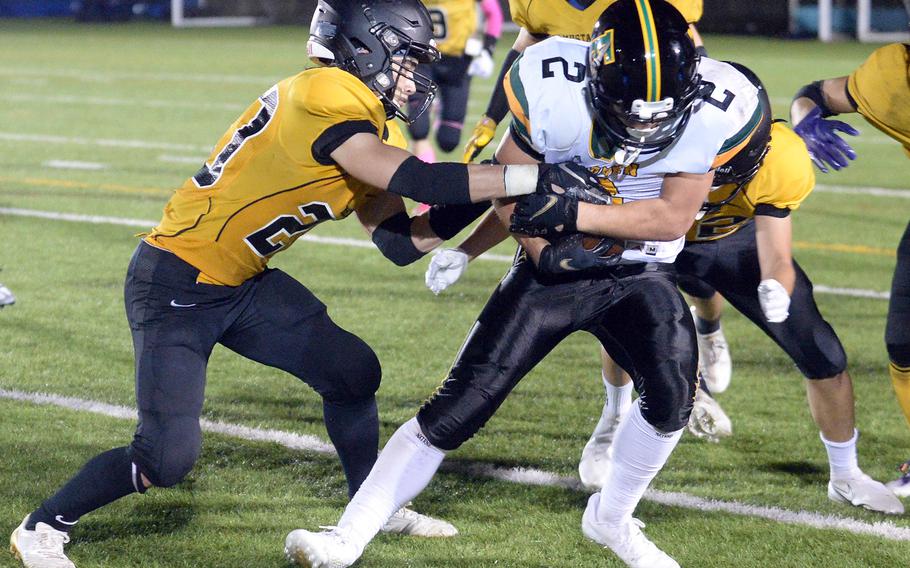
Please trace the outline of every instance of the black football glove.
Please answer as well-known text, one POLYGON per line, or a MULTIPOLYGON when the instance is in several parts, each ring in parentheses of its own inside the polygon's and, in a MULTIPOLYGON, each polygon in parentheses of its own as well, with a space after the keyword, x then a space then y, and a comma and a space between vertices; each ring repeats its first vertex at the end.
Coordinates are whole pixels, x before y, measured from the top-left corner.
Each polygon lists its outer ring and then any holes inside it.
POLYGON ((561 238, 555 242, 545 247, 541 252, 537 268, 541 274, 549 276, 563 275, 588 270, 604 268, 618 264, 622 257, 623 248, 618 244, 616 240, 608 237, 586 237, 582 234, 576 233, 561 238), (597 242, 590 248, 586 248, 585 243, 586 239, 592 239, 597 242))
POLYGON ((543 163, 539 165, 538 183, 536 193, 545 195, 552 194, 566 195, 585 202, 600 204, 610 204, 610 196, 605 193, 598 177, 583 166, 574 162, 564 162, 557 164, 551 164, 543 163))
POLYGON ((509 232, 522 234, 533 237, 558 235, 575 231, 578 211, 578 199, 564 195, 550 194, 532 194, 524 196, 517 201, 510 218, 509 232))
POLYGON ((536 194, 526 195, 518 200, 511 218, 510 232, 533 236, 547 236, 573 232, 576 228, 578 201, 606 205, 611 203, 611 198, 603 189, 597 176, 588 171, 585 167, 573 162, 565 162, 558 164, 540 164, 540 172, 536 194))

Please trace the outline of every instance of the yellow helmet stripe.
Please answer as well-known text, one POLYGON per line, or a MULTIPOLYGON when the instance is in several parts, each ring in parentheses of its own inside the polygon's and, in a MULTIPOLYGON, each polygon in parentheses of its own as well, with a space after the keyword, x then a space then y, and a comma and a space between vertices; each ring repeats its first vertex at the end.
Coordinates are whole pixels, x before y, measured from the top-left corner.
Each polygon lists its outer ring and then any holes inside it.
POLYGON ((652 11, 649 0, 637 0, 635 2, 641 25, 645 53, 647 77, 647 101, 651 102, 660 100, 661 82, 660 78, 661 74, 660 59, 656 31, 652 11))

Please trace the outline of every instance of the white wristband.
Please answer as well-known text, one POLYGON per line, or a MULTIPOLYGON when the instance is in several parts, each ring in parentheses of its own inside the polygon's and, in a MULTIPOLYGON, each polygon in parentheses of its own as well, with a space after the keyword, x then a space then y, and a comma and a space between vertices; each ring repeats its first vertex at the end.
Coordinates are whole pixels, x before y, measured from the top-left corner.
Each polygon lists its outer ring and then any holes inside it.
POLYGON ((539 173, 539 165, 525 165, 506 165, 504 168, 504 180, 505 192, 507 197, 513 197, 530 194, 536 191, 539 173))

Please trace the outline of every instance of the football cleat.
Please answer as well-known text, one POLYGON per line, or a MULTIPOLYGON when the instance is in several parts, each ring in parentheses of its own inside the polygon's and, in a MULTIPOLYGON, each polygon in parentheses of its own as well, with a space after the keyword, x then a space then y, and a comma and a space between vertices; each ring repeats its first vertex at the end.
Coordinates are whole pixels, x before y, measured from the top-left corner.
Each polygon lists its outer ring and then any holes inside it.
MULTIPOLYGON (((723 333, 723 329, 719 328, 718 330, 708 334, 702 334, 696 333, 700 369, 702 376, 710 391, 715 394, 723 393, 729 386, 732 374, 732 364, 728 344, 723 333)), ((691 307, 693 318, 695 317, 695 308, 691 307)))
POLYGON ((34 530, 27 530, 25 526, 29 517, 27 516, 13 532, 10 538, 10 550, 13 555, 20 560, 26 568, 76 568, 63 552, 64 544, 68 543, 70 539, 66 532, 56 530, 51 526, 41 522, 37 523, 34 530))
POLYGON ((889 482, 885 485, 897 496, 903 498, 910 497, 910 474, 904 474, 898 479, 889 482))
POLYGON ((317 532, 312 532, 301 529, 294 530, 287 535, 285 543, 285 556, 290 563, 309 568, 345 568, 352 565, 360 557, 362 550, 348 540, 343 532, 335 527, 323 527, 328 530, 317 532))
POLYGON ((16 299, 12 292, 4 285, 0 284, 0 309, 6 306, 15 304, 16 299))
POLYGON ((431 537, 452 537, 458 534, 458 529, 448 522, 418 513, 406 507, 402 507, 392 516, 382 528, 381 532, 410 536, 431 537))
POLYGON ((641 530, 645 525, 640 520, 630 517, 625 522, 618 525, 596 522, 596 512, 600 498, 600 493, 596 493, 590 497, 582 519, 582 531, 586 537, 612 551, 630 568, 680 568, 679 564, 672 558, 661 550, 643 534, 641 530))
POLYGON ((697 437, 715 443, 719 442, 721 438, 732 436, 732 424, 730 419, 715 399, 699 388, 696 393, 692 411, 687 426, 688 430, 697 437))
POLYGON ((595 429, 583 450, 578 468, 580 480, 586 489, 598 491, 602 488, 610 473, 612 454, 612 442, 619 423, 622 419, 622 415, 602 415, 595 429))
POLYGON ((832 501, 850 504, 870 510, 893 515, 903 514, 904 508, 897 496, 887 486, 862 473, 857 477, 846 479, 828 481, 828 496, 832 501))

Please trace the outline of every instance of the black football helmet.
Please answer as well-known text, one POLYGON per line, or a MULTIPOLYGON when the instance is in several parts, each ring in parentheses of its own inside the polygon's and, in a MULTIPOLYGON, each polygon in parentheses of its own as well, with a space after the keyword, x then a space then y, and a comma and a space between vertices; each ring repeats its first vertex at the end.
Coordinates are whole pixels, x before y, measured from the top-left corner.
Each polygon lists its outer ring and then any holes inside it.
POLYGON ((767 92, 762 82, 757 75, 744 65, 729 61, 727 63, 735 68, 757 87, 762 116, 760 121, 746 146, 740 150, 726 163, 715 170, 712 186, 712 190, 703 205, 697 219, 718 210, 735 199, 742 190, 756 175, 770 149, 772 124, 773 124, 771 103, 767 92), (735 189, 723 198, 717 198, 716 190, 731 184, 736 184, 735 189))
POLYGON ((402 68, 402 62, 412 59, 418 63, 433 63, 441 57, 435 46, 429 13, 420 0, 319 0, 311 24, 307 49, 310 59, 317 64, 336 66, 356 76, 379 95, 389 118, 396 116, 406 121, 412 121, 429 107, 436 93, 437 86, 428 76, 402 68), (417 90, 416 97, 422 100, 410 117, 394 103, 394 92, 399 79, 403 73, 414 81, 417 90))
POLYGON ((687 34, 688 24, 676 9, 664 0, 618 0, 603 12, 595 24, 588 59, 588 94, 595 121, 619 150, 614 160, 630 163, 639 154, 659 151, 669 145, 686 125, 695 102, 700 96, 700 76, 697 71, 699 56, 692 41, 687 34))

